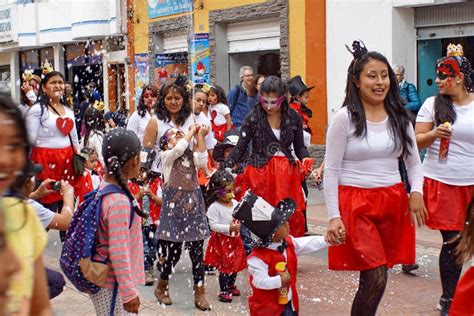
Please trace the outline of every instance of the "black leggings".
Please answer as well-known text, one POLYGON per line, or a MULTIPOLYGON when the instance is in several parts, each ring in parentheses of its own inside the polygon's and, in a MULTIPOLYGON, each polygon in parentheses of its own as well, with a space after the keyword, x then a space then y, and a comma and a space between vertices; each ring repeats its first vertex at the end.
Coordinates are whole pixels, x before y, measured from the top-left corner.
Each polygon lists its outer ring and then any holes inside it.
POLYGON ((237 273, 222 273, 222 271, 219 275, 219 283, 221 292, 229 292, 235 284, 237 275, 237 273))
POLYGON ((458 265, 456 262, 455 250, 459 242, 459 239, 454 239, 459 235, 459 231, 443 231, 442 229, 441 233, 443 240, 443 246, 442 246, 439 258, 439 267, 443 293, 442 298, 449 300, 453 298, 454 293, 461 274, 462 269, 462 265, 458 265))
MULTIPOLYGON (((189 252, 189 255, 192 262, 192 270, 194 281, 194 286, 204 282, 204 275, 205 273, 203 259, 203 249, 204 241, 202 240, 200 241, 194 241, 186 242, 186 248, 189 252)), ((176 242, 166 241, 168 250, 168 254, 165 262, 163 265, 163 269, 160 276, 161 280, 168 280, 172 272, 172 270, 179 260, 181 255, 183 242, 176 242)))
POLYGON ((372 316, 376 314, 377 309, 385 290, 388 276, 386 266, 380 266, 369 270, 361 271, 360 274, 359 287, 353 302, 351 313, 352 316, 372 316))

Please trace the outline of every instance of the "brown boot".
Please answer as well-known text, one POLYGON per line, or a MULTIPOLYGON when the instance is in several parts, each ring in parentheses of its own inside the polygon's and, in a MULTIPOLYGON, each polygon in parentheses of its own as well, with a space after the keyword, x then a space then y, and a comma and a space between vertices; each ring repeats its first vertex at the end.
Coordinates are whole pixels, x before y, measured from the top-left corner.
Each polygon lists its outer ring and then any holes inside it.
POLYGON ((157 299, 159 303, 166 305, 172 305, 172 302, 170 298, 169 293, 168 280, 163 280, 160 278, 156 287, 154 291, 154 294, 157 299))
POLYGON ((194 285, 194 286, 195 306, 199 309, 203 311, 206 311, 211 310, 210 304, 209 303, 205 297, 205 289, 204 285, 194 285))

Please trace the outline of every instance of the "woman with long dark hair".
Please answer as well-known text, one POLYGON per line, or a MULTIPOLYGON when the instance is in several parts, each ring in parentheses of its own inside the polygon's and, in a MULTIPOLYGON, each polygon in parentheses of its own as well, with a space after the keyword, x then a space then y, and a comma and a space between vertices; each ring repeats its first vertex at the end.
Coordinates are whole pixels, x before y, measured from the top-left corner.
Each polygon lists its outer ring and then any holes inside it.
POLYGON ((303 162, 309 158, 309 153, 304 145, 303 138, 302 121, 298 114, 289 108, 286 84, 274 75, 266 78, 261 87, 259 102, 251 111, 242 124, 239 140, 232 152, 227 163, 231 166, 242 161, 247 153, 249 143, 253 147, 248 160, 249 165, 245 168, 243 177, 242 192, 250 189, 257 195, 262 197, 269 203, 275 206, 283 199, 290 197, 296 201, 297 208, 294 214, 289 218, 290 234, 296 237, 302 236, 304 232, 304 217, 302 211, 304 207, 304 197, 301 184, 302 178, 298 164, 292 153, 293 149, 297 158, 303 162))
MULTIPOLYGON (((80 196, 84 194, 86 189, 78 181, 81 176, 75 173, 73 166, 73 152, 79 152, 79 145, 73 110, 69 107, 68 103, 64 101, 64 76, 59 72, 53 71, 46 74, 43 79, 39 94, 39 102, 31 107, 26 116, 26 123, 28 130, 29 139, 32 145, 31 159, 36 164, 41 164, 44 170, 37 175, 37 179, 41 181, 49 178, 58 181, 63 180, 67 181, 74 187, 76 196, 80 196)), ((58 191, 41 198, 41 204, 55 212, 57 212, 62 209, 62 197, 58 191)))
POLYGON ((375 315, 387 283, 387 270, 395 264, 412 264, 415 260, 415 239, 414 228, 410 221, 410 214, 406 213, 408 206, 420 225, 425 220, 422 193, 422 170, 413 128, 408 115, 401 102, 395 75, 386 58, 378 52, 369 52, 357 40, 353 44, 353 59, 348 69, 346 91, 346 96, 341 109, 337 112, 328 130, 325 163, 324 190, 329 217, 328 242, 342 245, 329 248, 329 268, 335 270, 353 270, 360 271, 359 287, 352 305, 351 315, 375 315), (398 169, 398 158, 401 154, 405 159, 412 188, 409 199, 406 193, 398 169))
POLYGON ((440 230, 443 240, 443 244, 439 258, 440 275, 443 292, 440 299, 438 307, 443 315, 447 315, 454 292, 462 270, 462 266, 457 264, 454 251, 459 241, 455 240, 463 226, 466 218, 466 209, 471 199, 471 194, 474 190, 474 93, 472 93, 473 72, 470 61, 462 55, 462 47, 458 45, 448 45, 448 57, 441 58, 437 63, 437 76, 436 83, 439 89, 437 96, 428 98, 421 107, 416 120, 416 139, 420 149, 427 148, 427 155, 423 163, 424 179, 424 198, 428 213, 427 226, 433 229, 440 230))
POLYGON ((130 117, 127 125, 127 129, 135 132, 139 139, 143 145, 143 139, 145 132, 146 127, 153 114, 153 110, 157 103, 158 96, 158 92, 156 88, 152 85, 145 85, 139 98, 138 106, 136 110, 130 117))

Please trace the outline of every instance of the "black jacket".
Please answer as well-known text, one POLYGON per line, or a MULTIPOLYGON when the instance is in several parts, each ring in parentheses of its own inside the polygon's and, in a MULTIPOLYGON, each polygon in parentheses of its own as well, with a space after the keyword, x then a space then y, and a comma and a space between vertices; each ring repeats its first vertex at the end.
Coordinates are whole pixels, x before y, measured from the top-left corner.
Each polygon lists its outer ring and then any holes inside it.
POLYGON ((304 144, 303 137, 302 120, 296 111, 289 109, 290 116, 288 124, 281 124, 281 137, 280 142, 275 136, 266 117, 258 120, 257 109, 258 104, 247 116, 242 124, 238 143, 231 153, 227 162, 228 166, 241 162, 246 155, 247 151, 251 151, 246 162, 258 168, 265 166, 268 161, 277 151, 281 151, 293 164, 296 162, 291 152, 291 146, 292 144, 296 155, 300 160, 310 156, 304 144))

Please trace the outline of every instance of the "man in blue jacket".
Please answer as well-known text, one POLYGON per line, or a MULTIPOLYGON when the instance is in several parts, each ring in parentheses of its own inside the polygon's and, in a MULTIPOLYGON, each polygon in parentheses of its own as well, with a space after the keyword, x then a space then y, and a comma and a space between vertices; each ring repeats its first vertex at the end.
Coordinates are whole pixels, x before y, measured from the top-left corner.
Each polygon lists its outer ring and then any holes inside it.
POLYGON ((405 68, 401 65, 394 65, 393 67, 400 89, 400 96, 406 101, 405 108, 411 111, 416 117, 417 113, 421 106, 421 102, 418 95, 417 90, 414 84, 407 82, 404 78, 405 68))
POLYGON ((256 92, 256 90, 253 85, 254 77, 253 69, 249 66, 242 66, 239 73, 241 82, 230 90, 227 96, 227 99, 231 115, 232 121, 235 127, 239 128, 247 115, 253 108, 258 102, 256 92))

